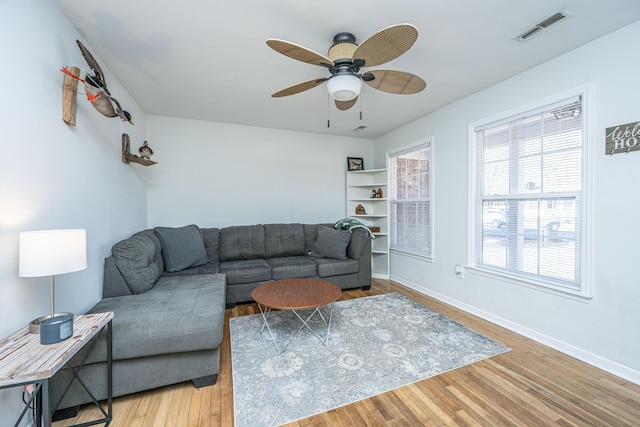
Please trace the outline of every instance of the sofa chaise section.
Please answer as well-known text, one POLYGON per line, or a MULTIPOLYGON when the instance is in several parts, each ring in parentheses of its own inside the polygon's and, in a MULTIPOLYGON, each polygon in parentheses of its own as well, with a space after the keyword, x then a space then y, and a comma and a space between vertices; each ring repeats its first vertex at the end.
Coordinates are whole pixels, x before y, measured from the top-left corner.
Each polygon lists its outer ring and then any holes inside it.
MULTIPOLYGON (((113 396, 120 396, 190 380, 198 387, 215 383, 219 371, 220 347, 223 337, 226 291, 225 276, 220 274, 178 275, 162 275, 164 266, 157 237, 152 230, 145 230, 115 245, 105 265, 104 297, 88 313, 114 311, 113 328, 113 396)), ((82 365, 79 376, 99 401, 107 398, 106 333, 101 333, 95 345, 79 353, 71 362, 76 366, 82 365)), ((91 400, 76 381, 72 382, 72 373, 67 369, 62 369, 51 380, 51 401, 61 409, 87 403, 91 400), (65 395, 65 389, 70 382, 71 386, 65 395)))

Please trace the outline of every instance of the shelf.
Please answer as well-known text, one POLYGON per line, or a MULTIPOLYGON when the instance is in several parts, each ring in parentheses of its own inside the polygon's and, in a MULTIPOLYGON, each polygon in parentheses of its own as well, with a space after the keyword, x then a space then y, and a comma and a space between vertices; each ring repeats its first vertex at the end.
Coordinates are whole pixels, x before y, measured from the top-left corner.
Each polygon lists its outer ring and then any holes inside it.
POLYGON ((347 186, 351 187, 386 187, 387 183, 368 183, 364 184, 351 184, 347 186))
POLYGON ((386 174, 387 170, 388 169, 370 169, 368 170, 351 171, 348 173, 357 174, 367 174, 382 173, 386 174))
POLYGON ((377 227, 380 231, 372 233, 375 238, 372 242, 372 277, 389 277, 389 221, 389 199, 385 197, 370 197, 372 190, 382 189, 382 196, 387 196, 389 187, 387 182, 388 176, 386 168, 360 171, 349 171, 346 175, 346 207, 347 217, 356 219, 368 227, 377 227), (358 205, 362 205, 368 213, 364 214, 354 214, 358 205))
POLYGON ((150 166, 158 163, 157 162, 147 159, 141 157, 130 153, 130 139, 128 134, 122 134, 122 162, 128 164, 132 162, 140 164, 146 166, 150 166))

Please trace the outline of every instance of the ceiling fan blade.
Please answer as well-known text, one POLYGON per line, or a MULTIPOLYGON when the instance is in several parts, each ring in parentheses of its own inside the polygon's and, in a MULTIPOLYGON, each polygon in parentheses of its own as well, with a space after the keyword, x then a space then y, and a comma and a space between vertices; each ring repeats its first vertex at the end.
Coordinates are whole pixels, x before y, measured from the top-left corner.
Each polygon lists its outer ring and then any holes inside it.
POLYGON ((373 80, 365 80, 365 83, 371 87, 382 91, 394 94, 414 94, 420 92, 425 89, 426 83, 423 79, 416 75, 400 71, 392 70, 372 70, 367 72, 375 77, 373 80))
POLYGON ((355 51, 352 59, 365 59, 365 67, 377 66, 393 60, 408 50, 416 42, 418 35, 418 30, 413 24, 400 24, 384 28, 361 43, 355 51))
POLYGON ((353 99, 348 101, 343 101, 335 100, 335 104, 338 109, 344 111, 350 109, 357 102, 358 96, 353 99))
POLYGON ((300 93, 307 90, 311 89, 319 85, 327 80, 327 78, 317 78, 300 83, 283 89, 273 94, 272 93, 272 97, 281 97, 288 96, 300 93))
POLYGON ((297 44, 283 40, 271 38, 266 41, 267 45, 278 52, 293 59, 314 65, 324 66, 329 67, 333 65, 333 63, 329 58, 314 51, 297 44))

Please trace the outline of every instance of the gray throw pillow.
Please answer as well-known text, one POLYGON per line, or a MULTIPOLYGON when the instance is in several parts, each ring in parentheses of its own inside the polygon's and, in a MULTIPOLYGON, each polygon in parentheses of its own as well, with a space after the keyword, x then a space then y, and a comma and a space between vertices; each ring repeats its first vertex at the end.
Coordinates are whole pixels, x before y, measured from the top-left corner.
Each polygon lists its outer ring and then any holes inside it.
POLYGON ((164 270, 163 260, 161 254, 161 244, 152 230, 145 230, 115 244, 112 248, 113 259, 117 268, 123 276, 128 287, 132 294, 141 294, 153 288, 156 282, 164 270))
POLYGON ((203 237, 201 230, 195 225, 188 225, 186 226, 177 228, 167 227, 156 227, 154 230, 160 241, 162 246, 162 254, 166 271, 171 272, 175 272, 183 270, 187 268, 199 266, 208 263, 207 255, 203 237))
POLYGON ((346 252, 351 239, 351 233, 344 231, 322 226, 318 228, 318 234, 313 248, 309 256, 336 259, 344 260, 348 258, 346 252))

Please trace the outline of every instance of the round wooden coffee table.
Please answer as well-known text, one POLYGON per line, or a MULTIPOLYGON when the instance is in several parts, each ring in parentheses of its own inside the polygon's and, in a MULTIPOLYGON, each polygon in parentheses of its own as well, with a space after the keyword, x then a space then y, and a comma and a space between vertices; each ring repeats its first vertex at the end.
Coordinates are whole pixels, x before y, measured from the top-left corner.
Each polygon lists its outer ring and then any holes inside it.
POLYGON ((282 353, 290 343, 300 332, 305 327, 313 333, 324 345, 328 345, 334 303, 340 296, 342 292, 341 288, 334 284, 320 279, 302 278, 298 279, 285 279, 264 283, 252 291, 252 297, 257 303, 263 318, 262 332, 266 325, 278 353, 282 353), (291 310, 302 323, 293 336, 289 338, 280 350, 269 324, 268 319, 272 309, 283 310, 291 310), (317 312, 327 326, 326 337, 322 338, 308 323, 317 312), (305 319, 297 311, 311 308, 315 309, 305 319), (328 316, 322 315, 320 307, 330 304, 328 316))

